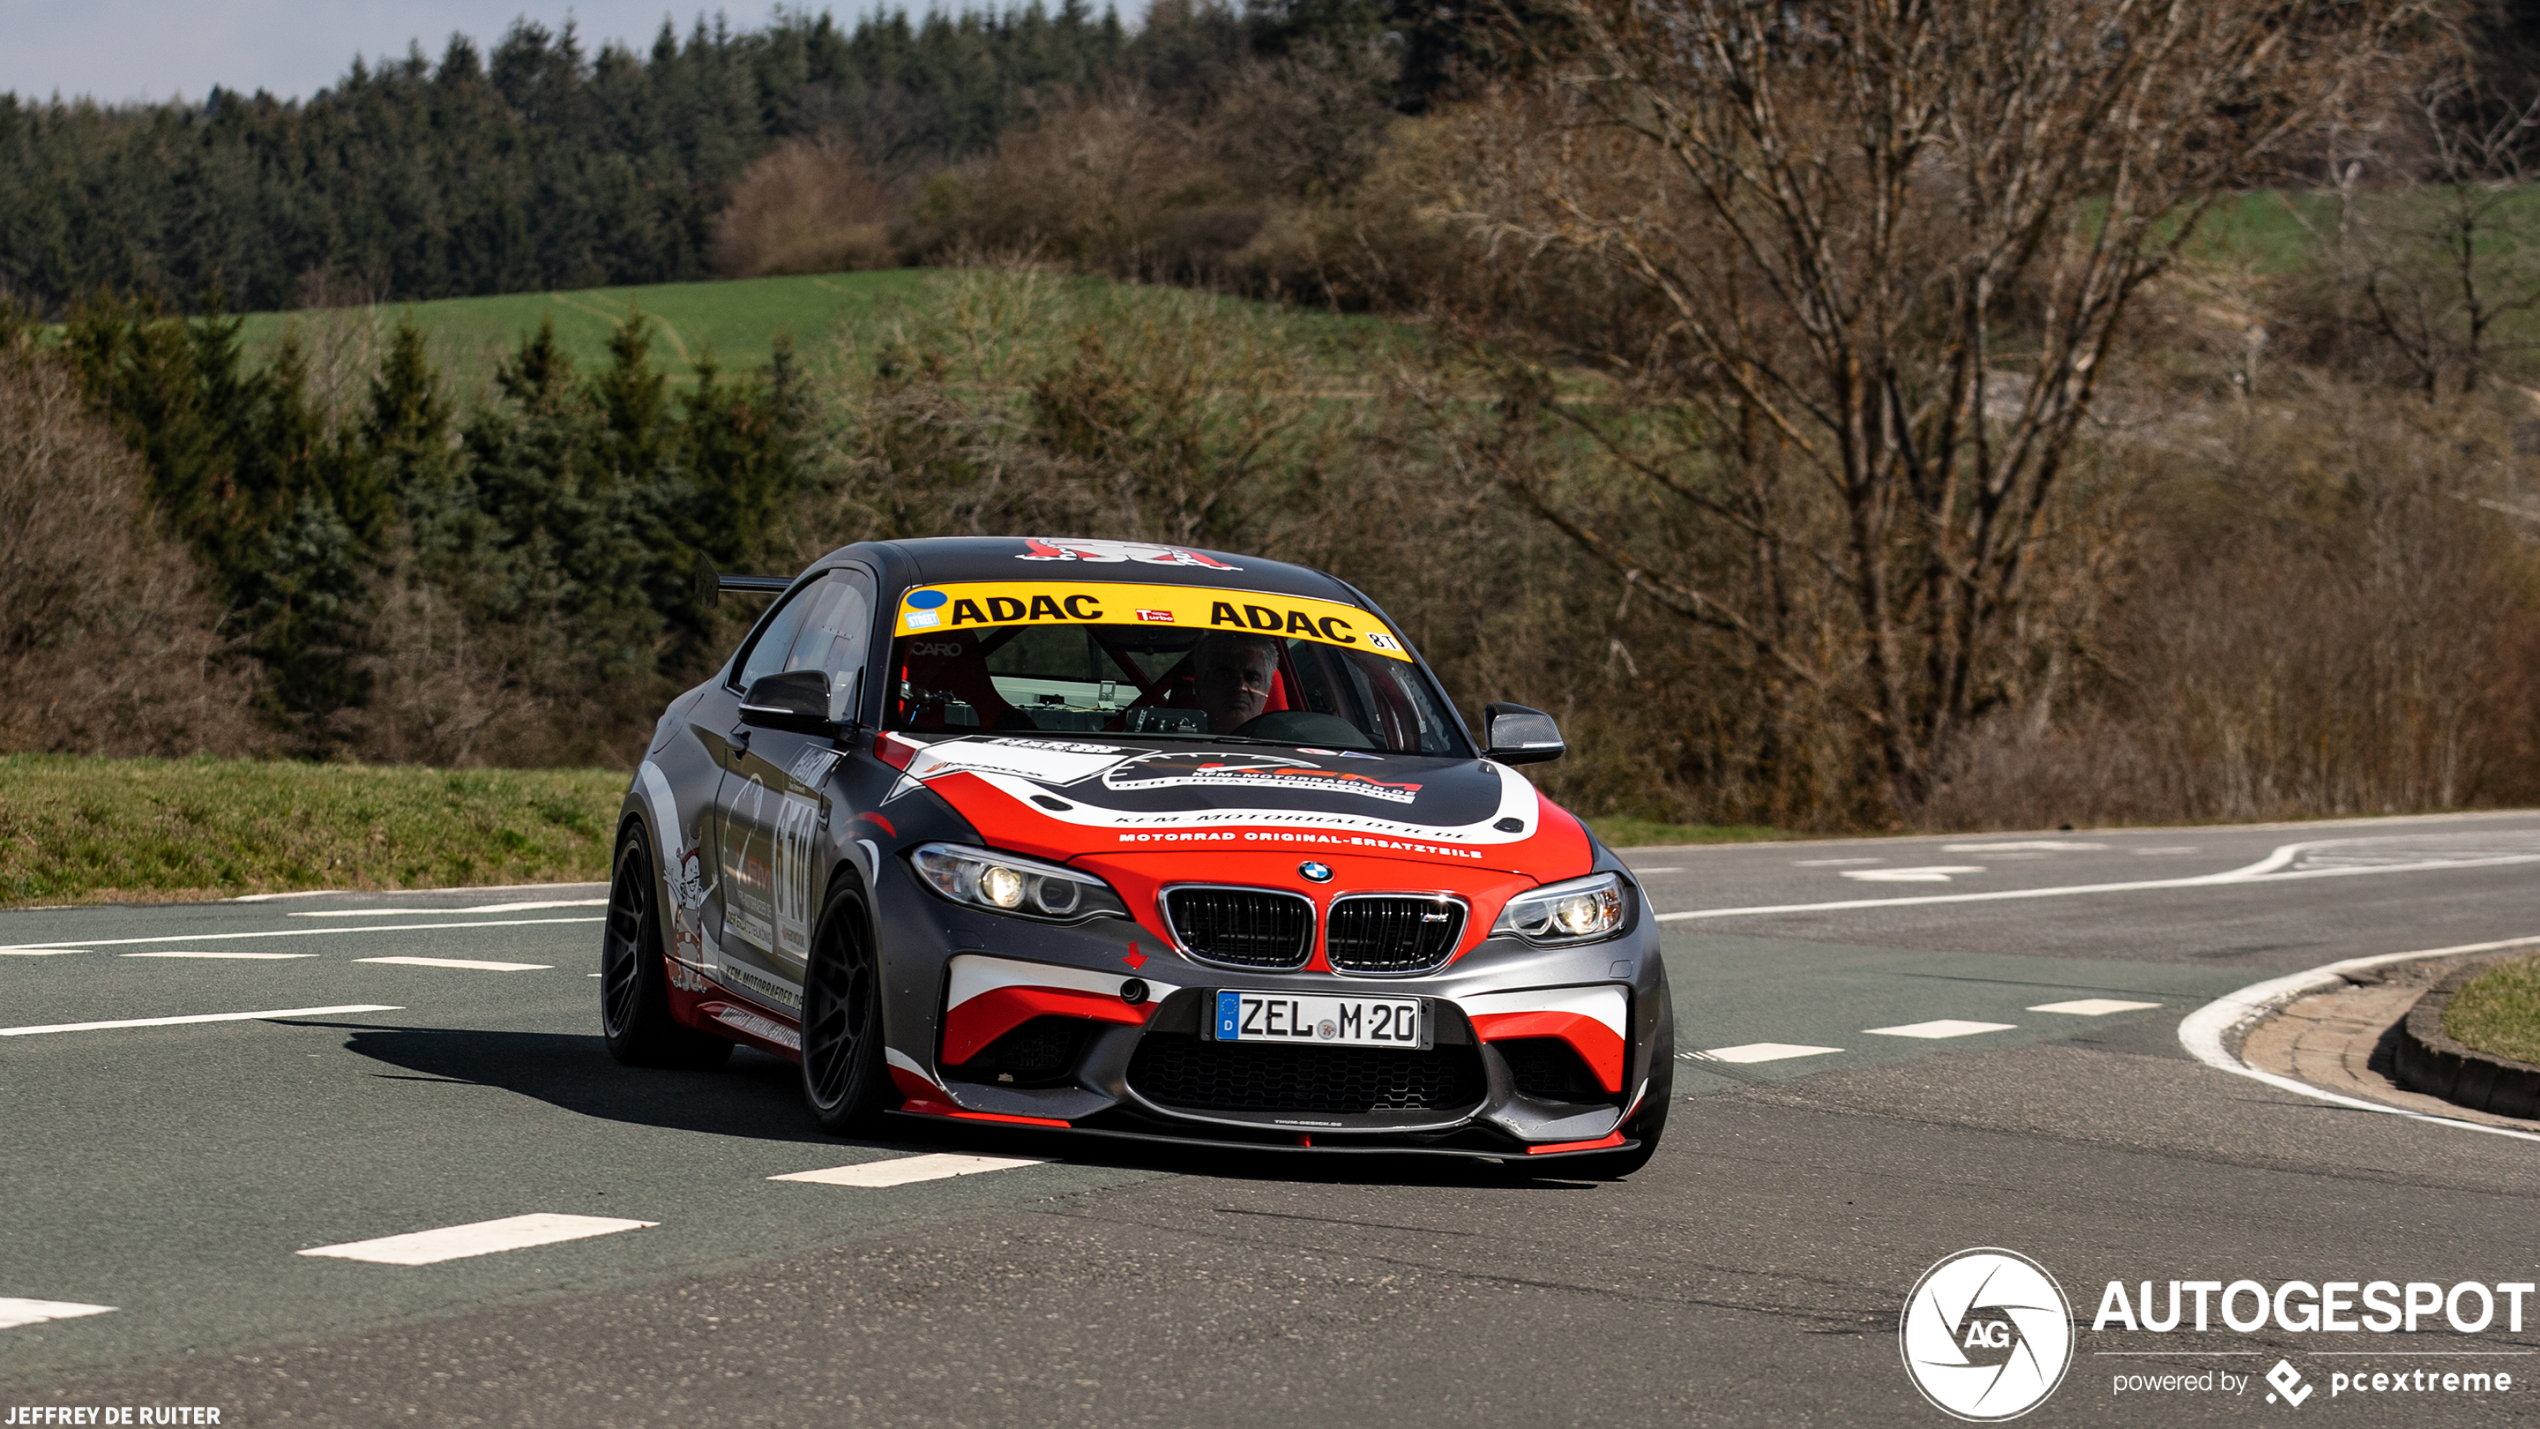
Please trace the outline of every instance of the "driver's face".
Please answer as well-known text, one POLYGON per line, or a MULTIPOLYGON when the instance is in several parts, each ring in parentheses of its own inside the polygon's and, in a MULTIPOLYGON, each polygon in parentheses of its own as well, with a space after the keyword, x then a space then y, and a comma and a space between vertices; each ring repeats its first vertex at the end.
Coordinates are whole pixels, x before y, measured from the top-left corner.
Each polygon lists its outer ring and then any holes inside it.
POLYGON ((1196 676, 1196 693, 1199 706, 1209 714, 1212 733, 1231 733, 1263 713, 1272 679, 1273 659, 1269 651, 1254 647, 1239 647, 1217 654, 1201 666, 1196 676))

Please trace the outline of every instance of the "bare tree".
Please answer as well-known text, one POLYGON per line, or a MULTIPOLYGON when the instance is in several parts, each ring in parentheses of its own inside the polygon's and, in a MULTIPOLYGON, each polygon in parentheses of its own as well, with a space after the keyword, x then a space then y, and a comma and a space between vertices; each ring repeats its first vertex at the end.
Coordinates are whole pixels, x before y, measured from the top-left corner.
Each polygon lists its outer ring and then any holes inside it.
POLYGON ((1749 650, 1758 679, 1804 686, 1854 720, 1893 813, 1917 809, 1971 722, 2023 696, 2056 632, 2036 611, 2046 539, 2132 298, 2176 260, 2206 210, 2390 59, 2408 12, 2395 0, 2347 4, 2108 0, 1556 0, 1563 33, 1527 32, 1537 68, 1466 121, 1467 167, 1444 207, 1490 245, 1493 265, 1566 260, 1633 295, 1634 322, 1538 326, 1620 381, 1625 404, 1518 402, 1521 415, 1570 426, 1602 447, 1664 516, 1607 527, 1512 446, 1483 455, 1522 498, 1669 610, 1749 650))
POLYGON ((2540 307, 2540 247, 2525 240, 2529 225, 2528 156, 2540 137, 2540 97, 2511 101, 2477 79, 2467 61, 2406 93, 2400 124, 2343 132, 2330 163, 2336 226, 2318 236, 2325 244, 2328 270, 2352 305, 2347 319, 2410 385, 2431 399, 2447 390, 2472 393, 2483 385, 2498 363, 2500 324, 2540 307))

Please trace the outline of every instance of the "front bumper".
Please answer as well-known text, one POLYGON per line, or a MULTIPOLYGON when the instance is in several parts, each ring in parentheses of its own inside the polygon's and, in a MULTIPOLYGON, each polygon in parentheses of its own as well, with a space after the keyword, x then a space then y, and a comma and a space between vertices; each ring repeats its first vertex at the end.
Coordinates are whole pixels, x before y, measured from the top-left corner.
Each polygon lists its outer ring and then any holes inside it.
POLYGON ((1667 1055, 1672 1023, 1656 928, 1644 917, 1618 937, 1583 947, 1544 950, 1510 938, 1486 939, 1435 973, 1409 978, 1243 970, 1205 965, 1174 950, 1123 940, 1109 920, 1066 930, 984 918, 961 918, 926 1018, 929 1045, 915 1047, 895 1034, 891 1062, 908 1114, 1222 1147, 1345 1152, 1407 1152, 1535 1158, 1629 1149, 1620 1131, 1648 1085, 1653 1057, 1667 1055), (1199 1035, 1204 1001, 1218 988, 1340 995, 1416 996, 1430 1000, 1435 1046, 1427 1052, 1210 1042, 1199 1035))

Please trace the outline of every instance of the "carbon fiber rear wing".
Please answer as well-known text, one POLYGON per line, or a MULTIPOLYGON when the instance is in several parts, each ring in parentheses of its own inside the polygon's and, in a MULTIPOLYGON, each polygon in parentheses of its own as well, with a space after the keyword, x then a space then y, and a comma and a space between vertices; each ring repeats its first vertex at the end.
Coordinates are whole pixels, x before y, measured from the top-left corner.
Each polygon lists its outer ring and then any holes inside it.
POLYGON ((694 575, 694 592, 699 605, 714 606, 723 592, 757 595, 781 594, 793 584, 795 577, 758 575, 728 575, 719 573, 709 558, 701 552, 696 555, 694 575))

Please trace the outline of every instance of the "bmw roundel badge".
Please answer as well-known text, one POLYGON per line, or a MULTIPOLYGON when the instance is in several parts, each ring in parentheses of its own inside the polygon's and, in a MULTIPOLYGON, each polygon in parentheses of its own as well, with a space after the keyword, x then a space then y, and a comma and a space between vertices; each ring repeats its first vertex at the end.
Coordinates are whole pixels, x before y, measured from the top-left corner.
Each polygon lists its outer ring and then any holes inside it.
POLYGON ((1307 880, 1319 883, 1330 881, 1334 872, 1326 865, 1319 862, 1309 860, 1300 864, 1298 871, 1307 880))

